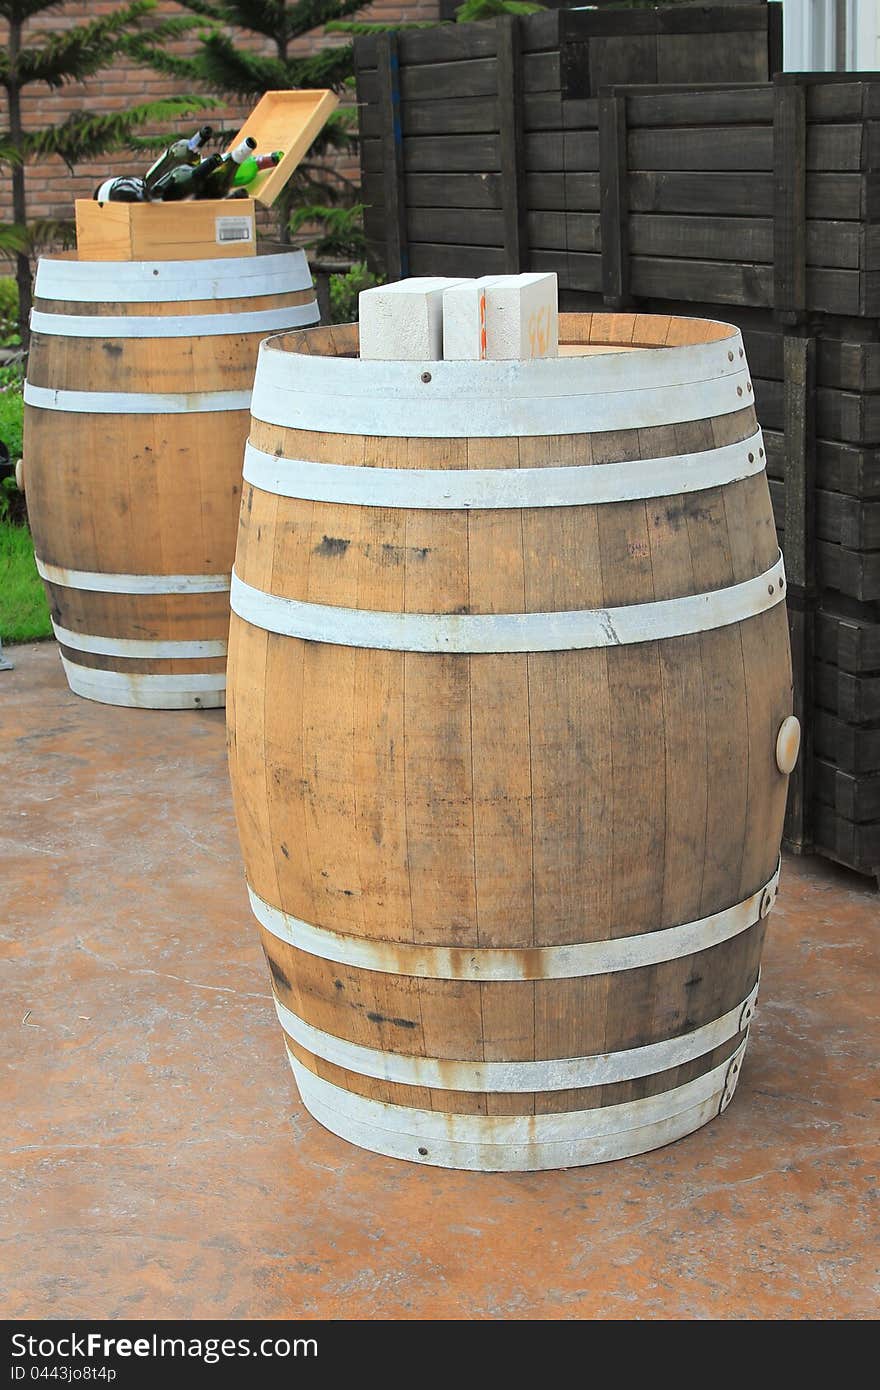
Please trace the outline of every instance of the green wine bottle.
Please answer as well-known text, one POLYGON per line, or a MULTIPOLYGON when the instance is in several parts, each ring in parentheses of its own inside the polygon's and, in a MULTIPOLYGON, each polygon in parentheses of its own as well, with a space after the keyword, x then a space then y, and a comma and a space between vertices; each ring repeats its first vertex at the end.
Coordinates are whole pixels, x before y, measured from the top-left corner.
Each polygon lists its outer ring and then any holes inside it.
POLYGON ((210 175, 202 184, 197 197, 222 199, 232 188, 236 172, 256 148, 257 142, 253 137, 246 137, 239 145, 225 152, 220 158, 219 165, 212 170, 210 175))
POLYGON ((283 157, 283 151, 276 151, 270 154, 257 156, 251 155, 239 165, 233 179, 234 186, 240 187, 245 186, 253 181, 260 172, 275 167, 283 157))
POLYGON ((199 151, 212 133, 212 126, 206 125, 188 139, 181 139, 173 142, 153 164, 146 173, 144 180, 148 197, 159 180, 176 168, 182 166, 198 166, 200 159, 199 151))
POLYGON ((220 154, 212 154, 195 166, 181 165, 171 169, 154 185, 151 195, 152 200, 173 201, 206 196, 203 191, 205 184, 222 162, 220 154))

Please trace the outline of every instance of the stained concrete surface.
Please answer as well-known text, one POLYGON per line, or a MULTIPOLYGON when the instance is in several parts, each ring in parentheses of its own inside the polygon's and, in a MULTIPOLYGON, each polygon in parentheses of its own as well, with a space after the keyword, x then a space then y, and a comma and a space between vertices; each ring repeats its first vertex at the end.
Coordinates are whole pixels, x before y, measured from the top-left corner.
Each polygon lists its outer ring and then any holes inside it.
POLYGON ((738 1094, 721 1120, 663 1151, 600 1167, 532 1175, 475 1175, 426 1169, 364 1153, 322 1130, 302 1109, 283 1055, 263 961, 249 915, 226 782, 222 712, 149 712, 102 707, 69 694, 53 644, 13 649, 16 670, 0 675, 0 910, 4 965, 2 969, 4 1173, 1 1218, 6 1317, 439 1319, 860 1318, 876 1314, 874 1198, 878 1107, 870 1070, 876 1035, 871 1013, 880 906, 873 884, 817 860, 787 860, 769 937, 757 1017, 738 1094))

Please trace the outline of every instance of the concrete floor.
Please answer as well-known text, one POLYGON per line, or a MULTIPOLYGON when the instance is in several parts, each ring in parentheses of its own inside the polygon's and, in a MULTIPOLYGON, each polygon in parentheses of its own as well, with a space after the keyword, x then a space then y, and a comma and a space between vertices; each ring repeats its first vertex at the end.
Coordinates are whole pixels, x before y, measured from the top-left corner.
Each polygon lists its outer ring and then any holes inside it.
POLYGON ((877 1103, 871 1084, 872 989, 880 923, 880 900, 872 883, 818 861, 787 860, 767 951, 758 1013, 737 1098, 720 1121, 663 1151, 601 1167, 533 1175, 475 1175, 423 1169, 361 1152, 319 1128, 298 1103, 269 1000, 265 967, 249 915, 226 783, 222 712, 147 712, 103 707, 68 694, 54 644, 12 649, 16 671, 0 674, 0 918, 3 922, 4 1120, 11 1128, 0 1212, 8 1318, 311 1318, 398 1319, 863 1318, 877 1313, 871 1200, 877 1175, 877 1103))

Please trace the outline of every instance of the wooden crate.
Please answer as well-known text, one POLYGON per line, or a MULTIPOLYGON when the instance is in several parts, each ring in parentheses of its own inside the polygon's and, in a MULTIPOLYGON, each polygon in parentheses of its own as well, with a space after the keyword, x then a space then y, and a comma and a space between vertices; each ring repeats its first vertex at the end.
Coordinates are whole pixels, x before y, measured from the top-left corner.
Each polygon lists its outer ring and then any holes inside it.
POLYGON ((260 173, 249 187, 249 198, 132 204, 78 199, 75 204, 77 247, 81 259, 103 261, 216 259, 256 254, 256 204, 271 207, 339 100, 330 90, 265 92, 232 142, 236 144, 247 136, 255 137, 259 154, 282 148, 285 156, 274 168, 260 173))
POLYGON ((182 260, 252 256, 256 253, 255 201, 250 199, 210 200, 170 203, 100 203, 93 200, 76 200, 75 206, 78 253, 82 259, 100 261, 182 260))

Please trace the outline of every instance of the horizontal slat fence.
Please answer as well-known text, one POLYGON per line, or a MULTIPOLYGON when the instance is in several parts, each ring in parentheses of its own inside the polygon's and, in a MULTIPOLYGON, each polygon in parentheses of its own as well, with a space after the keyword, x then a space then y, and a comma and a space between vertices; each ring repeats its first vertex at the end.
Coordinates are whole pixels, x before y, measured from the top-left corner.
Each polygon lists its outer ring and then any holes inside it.
POLYGON ((728 318, 744 333, 766 445, 772 502, 787 561, 797 708, 805 728, 805 752, 792 785, 787 840, 880 877, 880 212, 880 74, 779 75, 778 7, 736 5, 714 10, 567 12, 359 40, 356 46, 367 232, 374 258, 389 274, 485 274, 525 269, 557 271, 563 309, 626 308, 728 318), (382 62, 399 75, 394 160, 390 160, 378 85, 382 62), (385 209, 401 208, 399 251, 385 209))

